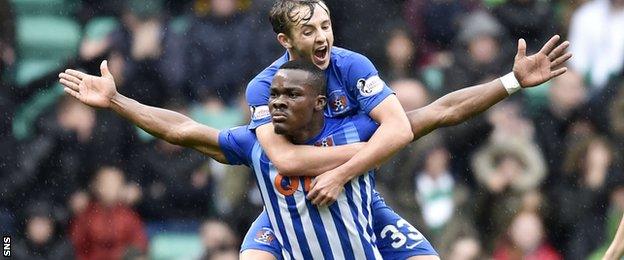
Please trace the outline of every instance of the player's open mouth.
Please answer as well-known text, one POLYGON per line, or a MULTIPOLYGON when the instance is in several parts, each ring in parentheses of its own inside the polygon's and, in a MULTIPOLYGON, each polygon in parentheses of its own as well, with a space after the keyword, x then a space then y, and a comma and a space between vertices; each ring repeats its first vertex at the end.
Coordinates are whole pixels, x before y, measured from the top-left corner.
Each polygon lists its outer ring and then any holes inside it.
POLYGON ((328 46, 324 46, 317 48, 314 52, 314 57, 315 63, 319 63, 324 61, 327 56, 328 50, 329 49, 328 46))

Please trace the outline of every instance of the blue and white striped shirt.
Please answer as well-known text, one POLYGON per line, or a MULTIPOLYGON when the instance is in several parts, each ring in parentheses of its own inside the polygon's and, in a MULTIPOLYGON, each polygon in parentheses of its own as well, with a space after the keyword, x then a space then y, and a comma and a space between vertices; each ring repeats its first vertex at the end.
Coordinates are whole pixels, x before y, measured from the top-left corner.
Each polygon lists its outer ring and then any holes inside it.
MULTIPOLYGON (((371 200, 374 187, 374 172, 370 171, 354 179, 345 185, 345 190, 333 204, 327 207, 316 207, 306 198, 311 182, 310 177, 287 177, 279 174, 262 149, 253 132, 245 126, 222 131, 219 136, 219 144, 230 164, 244 164, 252 168, 275 234, 283 249, 282 253, 285 259, 381 259, 372 227, 371 200)), ((377 124, 364 114, 340 118, 327 118, 322 132, 307 144, 330 146, 353 143, 369 139, 377 128, 377 124)))

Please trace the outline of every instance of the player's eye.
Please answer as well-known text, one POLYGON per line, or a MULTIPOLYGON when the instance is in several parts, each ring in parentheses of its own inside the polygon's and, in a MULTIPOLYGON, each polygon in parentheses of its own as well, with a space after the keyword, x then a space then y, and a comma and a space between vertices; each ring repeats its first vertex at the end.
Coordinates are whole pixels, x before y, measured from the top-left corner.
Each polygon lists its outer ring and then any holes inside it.
POLYGON ((271 92, 270 94, 270 98, 276 98, 277 95, 275 94, 277 93, 271 92))
POLYGON ((312 31, 304 31, 303 34, 305 36, 311 36, 312 35, 312 31))
POLYGON ((321 27, 323 28, 322 29, 326 31, 330 29, 330 26, 329 25, 325 25, 321 27))
POLYGON ((290 93, 289 97, 291 98, 295 98, 299 96, 298 93, 290 93))

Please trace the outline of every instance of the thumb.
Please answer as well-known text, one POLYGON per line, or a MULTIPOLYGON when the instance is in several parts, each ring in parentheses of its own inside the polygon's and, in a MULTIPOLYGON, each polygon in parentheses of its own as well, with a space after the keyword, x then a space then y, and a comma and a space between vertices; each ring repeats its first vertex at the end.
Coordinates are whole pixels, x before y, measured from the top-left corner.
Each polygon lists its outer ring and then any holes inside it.
POLYGON ((520 57, 525 57, 526 55, 526 44, 525 40, 521 38, 518 42, 518 49, 517 56, 520 57))
POLYGON ((100 66, 100 68, 102 77, 109 78, 109 79, 113 79, 113 75, 110 72, 107 65, 107 60, 103 60, 100 66))

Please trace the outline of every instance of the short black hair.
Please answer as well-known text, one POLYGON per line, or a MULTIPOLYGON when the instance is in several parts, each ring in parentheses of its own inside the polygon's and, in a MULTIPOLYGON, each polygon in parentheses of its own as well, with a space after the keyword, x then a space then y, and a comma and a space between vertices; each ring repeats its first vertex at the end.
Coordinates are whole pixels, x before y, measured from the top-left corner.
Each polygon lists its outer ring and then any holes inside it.
POLYGON ((326 5, 323 0, 276 0, 270 11, 269 18, 274 32, 278 34, 282 33, 290 35, 290 30, 294 24, 304 23, 308 21, 313 17, 315 9, 315 5, 322 3, 323 8, 328 14, 330 10, 326 9, 326 5), (301 7, 306 7, 310 10, 306 16, 299 17, 299 12, 295 12, 296 8, 301 7))
POLYGON ((307 78, 310 80, 307 85, 314 87, 317 93, 321 95, 326 95, 326 79, 325 72, 309 61, 301 59, 296 60, 292 60, 285 63, 279 67, 279 70, 301 70, 309 73, 311 75, 307 78))

